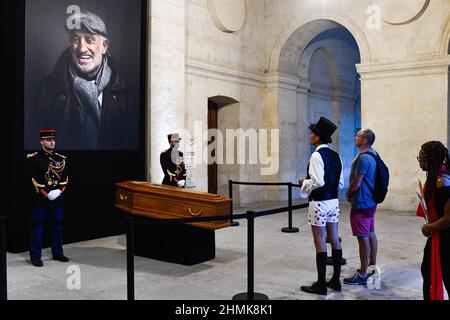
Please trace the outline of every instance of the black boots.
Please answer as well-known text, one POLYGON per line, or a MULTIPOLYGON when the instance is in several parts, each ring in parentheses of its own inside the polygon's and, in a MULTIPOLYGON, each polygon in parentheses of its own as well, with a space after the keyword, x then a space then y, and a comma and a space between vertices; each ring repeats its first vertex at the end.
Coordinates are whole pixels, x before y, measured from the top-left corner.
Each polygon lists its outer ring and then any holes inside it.
POLYGON ((68 262, 70 259, 63 255, 59 256, 53 256, 53 260, 56 260, 62 262, 68 262))
POLYGON ((327 295, 327 288, 324 284, 320 284, 317 282, 316 281, 313 285, 309 286, 301 286, 301 290, 305 292, 314 294, 327 295))
POLYGON ((332 279, 331 280, 327 282, 327 287, 333 289, 334 291, 341 292, 342 288, 340 280, 336 280, 332 279))
POLYGON ((313 284, 314 285, 308 286, 302 286, 301 289, 303 291, 309 293, 324 295, 327 295, 326 277, 326 273, 327 253, 325 252, 320 252, 316 253, 316 263, 318 275, 318 281, 313 284))
POLYGON ((43 267, 43 263, 42 260, 31 260, 31 264, 34 266, 39 267, 43 267))
POLYGON ((342 255, 342 249, 333 249, 332 252, 332 256, 333 266, 334 270, 332 279, 331 280, 327 282, 327 287, 328 287, 336 291, 340 292, 342 288, 340 280, 341 267, 342 255))
MULTIPOLYGON (((67 262, 71 260, 67 257, 63 255, 59 255, 61 256, 53 256, 53 260, 54 260, 62 262, 67 262)), ((35 260, 31 259, 31 264, 36 267, 43 267, 44 264, 43 263, 41 259, 37 260, 35 260)))
POLYGON ((340 279, 341 268, 342 254, 342 249, 337 250, 333 249, 332 252, 333 267, 334 269, 333 276, 330 281, 326 282, 326 276, 327 254, 326 252, 320 252, 316 253, 316 261, 318 276, 318 281, 310 286, 302 286, 301 290, 308 293, 318 294, 323 295, 327 295, 327 287, 339 292, 342 290, 340 279))

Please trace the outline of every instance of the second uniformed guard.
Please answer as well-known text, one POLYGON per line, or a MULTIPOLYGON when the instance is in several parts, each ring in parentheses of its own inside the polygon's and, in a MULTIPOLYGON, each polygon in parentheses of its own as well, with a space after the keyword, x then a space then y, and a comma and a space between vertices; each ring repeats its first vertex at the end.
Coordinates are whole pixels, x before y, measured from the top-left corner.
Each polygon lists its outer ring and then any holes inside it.
POLYGON ((162 182, 163 185, 177 186, 183 189, 186 185, 186 171, 183 158, 183 153, 178 150, 180 138, 178 133, 172 133, 167 136, 170 148, 161 152, 160 159, 161 166, 164 173, 164 178, 162 182))
POLYGON ((68 181, 68 177, 66 167, 66 157, 55 152, 54 153, 56 133, 52 128, 47 130, 40 130, 40 142, 43 150, 27 155, 31 169, 31 180, 35 190, 33 199, 32 218, 32 228, 29 248, 30 250, 30 257, 32 265, 39 267, 43 267, 42 256, 42 252, 44 227, 44 223, 47 217, 50 217, 52 223, 51 230, 51 235, 52 255, 54 260, 65 262, 70 261, 63 253, 62 242, 63 244, 63 229, 62 225, 63 211, 63 195, 67 187, 68 181))

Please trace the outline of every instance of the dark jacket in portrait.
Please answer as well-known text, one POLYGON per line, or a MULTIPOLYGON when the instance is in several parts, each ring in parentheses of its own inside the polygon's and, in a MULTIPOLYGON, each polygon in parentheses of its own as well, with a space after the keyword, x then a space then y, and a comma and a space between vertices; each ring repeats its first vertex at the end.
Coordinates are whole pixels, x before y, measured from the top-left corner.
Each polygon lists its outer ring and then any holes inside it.
POLYGON ((161 184, 166 185, 177 186, 178 181, 186 179, 186 171, 183 159, 183 153, 173 148, 170 148, 160 153, 160 162, 162 169, 164 173, 164 178, 161 184), (172 153, 174 154, 172 158, 172 153))
POLYGON ((75 94, 71 79, 70 66, 72 62, 70 51, 68 48, 59 58, 52 72, 41 81, 35 102, 31 107, 31 120, 34 125, 34 131, 44 128, 56 129, 58 133, 58 148, 74 150, 95 149, 111 150, 138 149, 139 107, 135 98, 126 84, 118 69, 117 64, 112 57, 108 57, 108 64, 111 69, 111 77, 109 82, 102 92, 100 131, 97 147, 93 148, 87 144, 82 114, 83 109, 75 94))
POLYGON ((68 185, 67 160, 65 156, 55 152, 50 154, 42 150, 27 155, 29 161, 31 177, 31 181, 33 188, 33 195, 32 199, 34 207, 55 207, 62 206, 65 191, 68 185), (62 192, 59 197, 52 201, 47 198, 47 194, 51 191, 59 188, 62 192))

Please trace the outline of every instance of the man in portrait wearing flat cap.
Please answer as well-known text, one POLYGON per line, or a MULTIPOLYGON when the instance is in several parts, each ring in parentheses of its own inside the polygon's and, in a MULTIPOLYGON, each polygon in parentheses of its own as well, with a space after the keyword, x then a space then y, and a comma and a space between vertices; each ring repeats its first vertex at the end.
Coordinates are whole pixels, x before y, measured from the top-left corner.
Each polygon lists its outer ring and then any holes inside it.
POLYGON ((178 133, 172 133, 167 136, 170 148, 163 151, 160 155, 160 163, 164 174, 164 178, 162 182, 163 185, 178 186, 176 187, 185 188, 186 186, 186 171, 182 152, 178 150, 179 146, 179 142, 181 139, 178 133))
POLYGON ((55 128, 58 132, 59 138, 59 147, 63 149, 81 150, 136 149, 138 142, 138 105, 119 71, 117 63, 110 54, 110 36, 103 20, 96 14, 85 11, 81 11, 70 16, 66 21, 73 21, 73 26, 67 22, 65 27, 69 37, 69 45, 59 58, 53 70, 40 84, 37 96, 37 103, 33 104, 31 112, 35 126, 55 128))
POLYGON ((342 250, 338 234, 338 223, 340 213, 338 195, 338 190, 344 188, 344 181, 342 169, 342 161, 338 153, 332 150, 328 144, 333 142, 331 136, 337 128, 336 125, 324 117, 321 117, 317 123, 310 126, 310 144, 314 146, 315 150, 312 154, 308 166, 306 178, 299 180, 301 196, 309 198, 308 217, 308 222, 311 226, 316 252, 316 263, 318 280, 310 286, 301 286, 301 290, 313 294, 327 295, 327 287, 337 291, 341 291, 341 284, 340 279, 342 256, 342 250), (332 247, 333 275, 327 283, 326 278, 327 252, 326 241, 327 237, 332 247))

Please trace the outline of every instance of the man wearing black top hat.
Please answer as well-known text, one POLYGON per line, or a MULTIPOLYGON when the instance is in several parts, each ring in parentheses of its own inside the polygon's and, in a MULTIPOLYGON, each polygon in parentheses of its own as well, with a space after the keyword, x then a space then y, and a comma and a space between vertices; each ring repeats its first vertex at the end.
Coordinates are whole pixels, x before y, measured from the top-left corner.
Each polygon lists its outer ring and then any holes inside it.
POLYGON ((307 171, 307 178, 298 180, 301 186, 301 195, 309 198, 308 222, 311 226, 316 250, 316 263, 318 275, 318 281, 311 286, 302 286, 300 290, 310 293, 326 295, 328 286, 336 291, 341 291, 340 275, 341 269, 342 251, 338 233, 338 218, 340 214, 338 196, 338 189, 344 188, 344 180, 342 170, 342 161, 338 153, 332 150, 328 145, 332 140, 331 136, 338 127, 330 121, 322 116, 317 123, 313 124, 309 127, 311 131, 310 140, 311 145, 317 147, 311 156, 307 171), (326 283, 327 248, 326 245, 326 238, 328 238, 332 247, 332 256, 334 272, 332 279, 326 283))
POLYGON ((43 263, 41 258, 42 254, 44 224, 48 216, 51 220, 51 235, 52 255, 54 260, 65 262, 70 261, 63 253, 62 243, 63 241, 63 229, 62 225, 63 211, 63 195, 67 187, 68 181, 68 177, 66 167, 66 157, 58 153, 54 152, 55 144, 56 131, 52 129, 40 130, 40 141, 42 148, 40 151, 27 155, 30 162, 31 174, 31 181, 34 188, 33 197, 32 220, 32 228, 30 240, 30 253, 31 263, 37 267, 42 267, 43 263))
POLYGON ((183 153, 178 150, 180 138, 178 133, 172 133, 167 136, 170 148, 161 152, 160 159, 160 163, 164 174, 164 178, 162 182, 163 185, 178 186, 176 187, 182 188, 186 187, 186 171, 183 159, 183 153))

